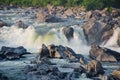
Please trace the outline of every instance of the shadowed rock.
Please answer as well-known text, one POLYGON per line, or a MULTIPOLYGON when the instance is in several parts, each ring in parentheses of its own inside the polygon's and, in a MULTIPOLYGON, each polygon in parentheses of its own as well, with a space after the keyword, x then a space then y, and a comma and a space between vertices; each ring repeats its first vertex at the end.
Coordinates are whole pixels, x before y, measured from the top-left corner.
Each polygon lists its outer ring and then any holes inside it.
POLYGON ((18 21, 17 21, 15 25, 19 28, 21 28, 25 29, 29 26, 27 25, 22 21, 20 20, 18 21))
POLYGON ((51 58, 60 58, 74 60, 79 61, 80 58, 85 58, 81 55, 77 56, 77 55, 71 48, 62 46, 62 45, 57 46, 53 44, 47 46, 47 47, 43 44, 40 52, 38 56, 37 57, 38 61, 39 60, 44 57, 51 58))
POLYGON ((70 41, 73 37, 74 39, 74 34, 73 36, 74 32, 74 29, 71 27, 66 27, 62 29, 62 30, 68 41, 70 41))
POLYGON ((102 48, 102 47, 96 45, 92 45, 91 48, 91 49, 89 53, 90 53, 90 57, 93 59, 95 59, 99 61, 108 62, 116 62, 120 60, 120 53, 117 52, 106 48, 102 48))
POLYGON ((4 59, 5 58, 9 60, 20 59, 18 58, 22 57, 22 55, 27 54, 29 54, 25 48, 21 46, 16 48, 8 47, 3 46, 1 49, 0 53, 0 57, 2 57, 4 59))
POLYGON ((104 71, 102 65, 99 61, 93 60, 89 62, 85 67, 85 68, 87 71, 87 76, 90 77, 96 77, 100 75, 103 75, 104 73, 104 71))

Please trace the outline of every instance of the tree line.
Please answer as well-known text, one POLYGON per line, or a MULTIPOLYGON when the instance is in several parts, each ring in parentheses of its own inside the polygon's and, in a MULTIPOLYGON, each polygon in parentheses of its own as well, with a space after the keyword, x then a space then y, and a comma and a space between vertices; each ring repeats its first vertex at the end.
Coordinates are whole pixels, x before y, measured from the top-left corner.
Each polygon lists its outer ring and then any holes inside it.
POLYGON ((11 4, 16 5, 20 6, 18 5, 27 6, 38 6, 45 7, 49 4, 53 5, 54 6, 64 6, 69 7, 80 6, 84 6, 87 10, 96 9, 102 9, 106 7, 113 7, 120 8, 120 0, 0 0, 0 5, 10 5, 11 4))

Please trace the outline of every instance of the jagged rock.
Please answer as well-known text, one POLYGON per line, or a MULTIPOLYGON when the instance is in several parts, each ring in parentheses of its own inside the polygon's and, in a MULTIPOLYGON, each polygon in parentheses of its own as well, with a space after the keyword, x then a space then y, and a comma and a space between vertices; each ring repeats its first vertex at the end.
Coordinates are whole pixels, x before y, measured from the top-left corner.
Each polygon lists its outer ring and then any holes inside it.
POLYGON ((88 45, 94 44, 98 44, 98 45, 105 41, 107 41, 113 34, 113 27, 115 26, 112 25, 103 23, 95 20, 96 19, 92 19, 90 20, 86 23, 83 25, 83 30, 87 41, 88 45))
POLYGON ((0 20, 0 27, 7 26, 7 23, 4 22, 0 20))
POLYGON ((100 61, 107 62, 116 62, 120 60, 120 53, 117 52, 106 48, 102 48, 102 47, 96 45, 92 45, 91 48, 90 52, 88 53, 90 53, 90 57, 93 59, 100 61))
POLYGON ((62 29, 62 30, 68 41, 70 41, 74 36, 73 37, 74 31, 75 30, 71 27, 66 27, 62 29))
POLYGON ((85 68, 87 72, 87 76, 90 77, 95 77, 101 75, 105 74, 104 73, 104 71, 102 65, 99 61, 93 60, 89 62, 85 67, 85 68))
MULTIPOLYGON (((41 64, 36 64, 35 67, 29 67, 29 69, 27 65, 27 72, 26 72, 27 74, 27 80, 52 80, 50 79, 55 80, 57 80, 55 79, 59 80, 63 79, 67 76, 65 75, 61 72, 58 70, 58 68, 51 65, 46 64, 46 63, 43 64, 39 63, 41 64)), ((25 67, 25 72, 26 70, 26 69, 25 67)))
POLYGON ((50 58, 60 58, 72 60, 77 61, 79 61, 80 58, 85 58, 81 55, 77 56, 77 55, 71 48, 62 46, 62 45, 57 46, 53 44, 46 46, 43 44, 43 45, 40 52, 37 57, 38 62, 39 60, 40 62, 41 58, 45 57, 50 58))
POLYGON ((111 80, 120 80, 120 69, 118 70, 114 70, 109 77, 110 79, 111 80))
POLYGON ((29 26, 27 25, 22 21, 20 20, 18 21, 17 21, 15 25, 19 28, 21 28, 25 29, 29 26))
POLYGON ((20 59, 18 58, 22 57, 22 55, 27 54, 29 54, 25 48, 21 46, 16 48, 8 47, 3 46, 1 49, 0 53, 0 57, 5 58, 11 60, 16 59, 20 59))

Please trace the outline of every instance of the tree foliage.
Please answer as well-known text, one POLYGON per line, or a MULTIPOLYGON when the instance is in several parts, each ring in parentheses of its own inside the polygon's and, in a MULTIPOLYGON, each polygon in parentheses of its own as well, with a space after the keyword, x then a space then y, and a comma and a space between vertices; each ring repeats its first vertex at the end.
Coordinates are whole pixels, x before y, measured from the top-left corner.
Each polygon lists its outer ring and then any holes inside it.
POLYGON ((79 6, 83 6, 87 9, 89 10, 94 9, 101 9, 105 7, 115 7, 120 8, 120 0, 0 0, 0 5, 4 5, 7 4, 8 5, 13 4, 17 5, 30 6, 43 6, 44 7, 48 5, 46 4, 50 4, 56 6, 65 6, 70 7, 79 6))

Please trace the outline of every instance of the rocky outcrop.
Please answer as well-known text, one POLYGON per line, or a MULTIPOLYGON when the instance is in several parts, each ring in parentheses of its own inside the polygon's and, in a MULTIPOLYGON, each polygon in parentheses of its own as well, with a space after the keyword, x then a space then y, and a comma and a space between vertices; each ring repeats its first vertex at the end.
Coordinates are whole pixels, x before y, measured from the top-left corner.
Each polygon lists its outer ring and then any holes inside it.
POLYGON ((22 57, 22 55, 27 54, 29 54, 25 48, 21 46, 16 48, 8 47, 3 46, 1 49, 0 53, 0 57, 3 59, 14 60, 14 59, 18 59, 22 57))
POLYGON ((63 32, 68 41, 69 41, 74 38, 74 29, 71 27, 66 27, 62 29, 63 32))
POLYGON ((36 64, 33 66, 26 66, 24 70, 25 74, 27 75, 27 79, 25 80, 57 80, 55 79, 60 80, 68 80, 80 78, 78 77, 83 73, 85 73, 85 69, 81 66, 76 68, 75 67, 73 68, 70 66, 66 66, 62 67, 62 66, 57 67, 57 65, 55 65, 53 66, 49 61, 49 59, 45 58, 40 59, 42 60, 40 63, 36 64), (65 72, 60 69, 69 69, 68 68, 73 70, 71 71, 69 71, 65 72))
POLYGON ((102 47, 96 45, 92 45, 91 48, 90 52, 88 53, 90 53, 90 57, 93 59, 104 62, 116 62, 120 60, 120 53, 117 52, 106 48, 102 48, 102 47))
POLYGON ((92 19, 90 20, 86 23, 83 25, 83 30, 87 41, 88 45, 94 44, 98 44, 98 45, 105 41, 107 41, 113 34, 113 28, 114 26, 109 23, 107 24, 106 24, 102 22, 94 20, 96 19, 92 19))
POLYGON ((37 57, 38 62, 39 60, 40 62, 41 58, 45 57, 50 58, 58 58, 69 59, 75 61, 79 61, 80 58, 84 58, 83 59, 85 58, 81 55, 77 56, 77 55, 71 48, 62 46, 63 45, 59 45, 57 46, 52 44, 47 46, 46 46, 43 44, 39 54, 37 57))
POLYGON ((29 26, 27 25, 22 21, 20 20, 16 22, 15 24, 18 28, 22 28, 25 29, 29 26))
POLYGON ((113 31, 114 27, 119 27, 119 15, 120 17, 119 12, 120 12, 119 10, 115 10, 111 13, 107 11, 109 9, 105 8, 104 10, 100 10, 90 11, 87 12, 85 18, 86 22, 83 26, 83 28, 85 35, 88 45, 95 44, 99 45, 104 42, 106 43, 110 38, 113 34, 114 30, 113 31))
POLYGON ((40 11, 37 15, 37 18, 38 22, 62 22, 63 20, 62 19, 57 17, 53 15, 51 15, 48 13, 44 11, 40 11))
POLYGON ((4 22, 0 20, 0 27, 7 26, 7 23, 4 22))
POLYGON ((93 77, 97 77, 97 76, 105 74, 104 73, 104 71, 102 65, 99 61, 93 60, 89 62, 85 67, 86 71, 87 71, 87 75, 89 78, 93 77))

